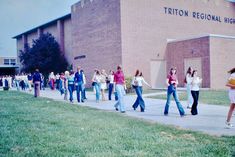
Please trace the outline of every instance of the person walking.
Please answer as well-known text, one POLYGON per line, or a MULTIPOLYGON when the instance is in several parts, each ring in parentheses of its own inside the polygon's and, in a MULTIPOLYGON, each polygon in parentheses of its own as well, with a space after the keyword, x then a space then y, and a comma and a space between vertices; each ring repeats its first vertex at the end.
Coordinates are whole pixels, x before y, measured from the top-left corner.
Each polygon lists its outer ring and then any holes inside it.
POLYGON ((191 113, 192 115, 196 115, 198 114, 197 105, 198 107, 199 92, 199 85, 201 84, 202 80, 202 79, 197 76, 197 70, 193 70, 192 75, 191 89, 191 93, 193 98, 193 104, 191 109, 191 113))
POLYGON ((108 99, 111 100, 112 100, 112 96, 114 84, 114 71, 110 70, 110 72, 108 76, 108 99))
POLYGON ((189 67, 186 74, 184 82, 187 90, 187 108, 190 109, 191 109, 193 102, 193 98, 191 93, 191 89, 192 75, 193 69, 190 67, 189 67))
POLYGON ((105 95, 105 91, 107 88, 107 83, 106 85, 107 78, 106 80, 107 76, 107 75, 104 69, 101 70, 101 74, 100 77, 101 75, 100 86, 102 98, 102 101, 106 101, 105 95))
POLYGON ((61 73, 60 76, 59 81, 58 85, 59 83, 59 90, 61 95, 63 95, 65 92, 65 77, 64 73, 61 73))
POLYGON ((73 103, 73 97, 74 85, 75 87, 74 82, 74 72, 72 71, 70 71, 70 73, 68 77, 67 78, 68 84, 69 98, 70 102, 73 103))
POLYGON ((36 69, 34 74, 33 75, 34 90, 34 97, 39 97, 40 95, 40 90, 41 76, 38 69, 36 69))
MULTIPOLYGON (((20 89, 20 84, 19 86, 20 80, 20 75, 18 73, 15 77, 15 85, 17 89, 18 92, 20 89)), ((4 80, 3 82, 3 87, 4 85, 4 80)), ((3 78, 4 78, 4 77, 3 76, 3 78)))
POLYGON ((55 76, 55 82, 57 91, 58 90, 60 90, 60 86, 59 88, 60 84, 60 74, 58 72, 55 76))
POLYGON ((135 90, 137 97, 137 98, 133 105, 132 106, 135 111, 139 104, 140 106, 140 111, 143 112, 145 111, 145 103, 142 96, 143 88, 143 83, 147 85, 147 86, 151 88, 151 87, 145 80, 143 76, 142 72, 141 72, 138 70, 137 69, 134 78, 133 76, 132 84, 135 90))
POLYGON ((229 71, 230 75, 230 77, 227 84, 225 85, 230 88, 229 91, 229 98, 231 103, 230 106, 227 116, 226 124, 226 128, 228 128, 228 129, 233 127, 233 125, 231 123, 231 119, 233 112, 235 108, 235 68, 234 68, 229 71))
POLYGON ((65 71, 65 75, 64 80, 65 78, 64 85, 65 90, 64 93, 64 100, 67 100, 68 98, 68 81, 69 75, 69 71, 65 71))
POLYGON ((83 100, 87 100, 86 93, 86 77, 84 73, 84 70, 81 70, 81 71, 83 74, 83 81, 82 90, 82 94, 83 100))
POLYGON ((55 77, 54 72, 51 72, 49 76, 49 84, 51 88, 51 90, 54 90, 55 86, 54 83, 55 85, 55 77))
POLYGON ((41 73, 40 72, 41 78, 41 83, 40 90, 45 90, 46 84, 44 75, 41 73))
POLYGON ((78 103, 83 102, 84 102, 84 98, 82 93, 84 84, 84 81, 85 77, 83 72, 82 71, 80 66, 77 67, 77 72, 75 74, 74 78, 76 90, 77 95, 77 99, 78 103))
POLYGON ((32 90, 32 83, 33 77, 30 72, 27 76, 29 89, 30 93, 32 90))
POLYGON ((117 102, 114 106, 117 111, 120 110, 121 113, 125 113, 124 97, 125 93, 125 78, 121 67, 120 64, 117 68, 117 71, 114 76, 115 89, 117 93, 118 97, 118 101, 117 102))
POLYGON ((165 106, 164 115, 166 116, 168 115, 169 107, 171 99, 171 95, 173 95, 175 101, 178 109, 181 116, 181 117, 185 116, 185 112, 178 98, 177 90, 178 80, 176 74, 177 71, 176 68, 171 68, 166 80, 166 83, 168 87, 167 92, 167 101, 165 106))
POLYGON ((99 70, 96 69, 92 79, 92 83, 95 89, 96 101, 98 103, 100 99, 100 93, 101 89, 100 89, 101 75, 99 71, 99 70))

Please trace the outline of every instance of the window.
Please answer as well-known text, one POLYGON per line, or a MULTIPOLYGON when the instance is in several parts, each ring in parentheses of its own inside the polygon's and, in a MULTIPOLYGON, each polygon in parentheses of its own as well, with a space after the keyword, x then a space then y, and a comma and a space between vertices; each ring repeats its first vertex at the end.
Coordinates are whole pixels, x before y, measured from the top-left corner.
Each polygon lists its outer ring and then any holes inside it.
POLYGON ((10 64, 10 60, 8 59, 4 59, 4 65, 9 65, 10 64))
POLYGON ((10 63, 11 65, 15 65, 16 64, 16 60, 14 59, 10 59, 10 63))

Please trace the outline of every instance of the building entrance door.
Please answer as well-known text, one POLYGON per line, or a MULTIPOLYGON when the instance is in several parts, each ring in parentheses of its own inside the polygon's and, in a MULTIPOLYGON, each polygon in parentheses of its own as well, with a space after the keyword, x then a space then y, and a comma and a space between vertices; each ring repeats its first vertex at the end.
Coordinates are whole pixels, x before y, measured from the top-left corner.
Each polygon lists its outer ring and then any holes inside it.
POLYGON ((151 80, 151 86, 156 89, 157 88, 164 88, 166 87, 165 83, 166 77, 166 61, 162 60, 152 60, 150 63, 150 68, 151 72, 150 70, 151 80))

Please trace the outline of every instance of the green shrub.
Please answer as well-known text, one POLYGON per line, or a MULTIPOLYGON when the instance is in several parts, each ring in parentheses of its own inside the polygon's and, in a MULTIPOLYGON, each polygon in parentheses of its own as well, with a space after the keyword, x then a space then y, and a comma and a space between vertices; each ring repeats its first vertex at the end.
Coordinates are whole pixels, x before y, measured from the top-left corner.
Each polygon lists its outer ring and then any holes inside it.
POLYGON ((126 91, 127 93, 131 93, 135 91, 133 90, 131 82, 132 82, 132 77, 129 76, 125 78, 126 86, 126 91))

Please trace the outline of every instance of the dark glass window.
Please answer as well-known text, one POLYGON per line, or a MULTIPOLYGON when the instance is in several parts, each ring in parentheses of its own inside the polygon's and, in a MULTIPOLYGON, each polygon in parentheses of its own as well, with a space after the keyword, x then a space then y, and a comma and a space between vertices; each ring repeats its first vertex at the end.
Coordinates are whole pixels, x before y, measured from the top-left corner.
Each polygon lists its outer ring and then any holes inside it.
POLYGON ((4 59, 4 65, 9 65, 10 64, 10 60, 8 59, 4 59))
POLYGON ((14 59, 10 59, 11 65, 15 65, 16 64, 16 60, 14 59))

